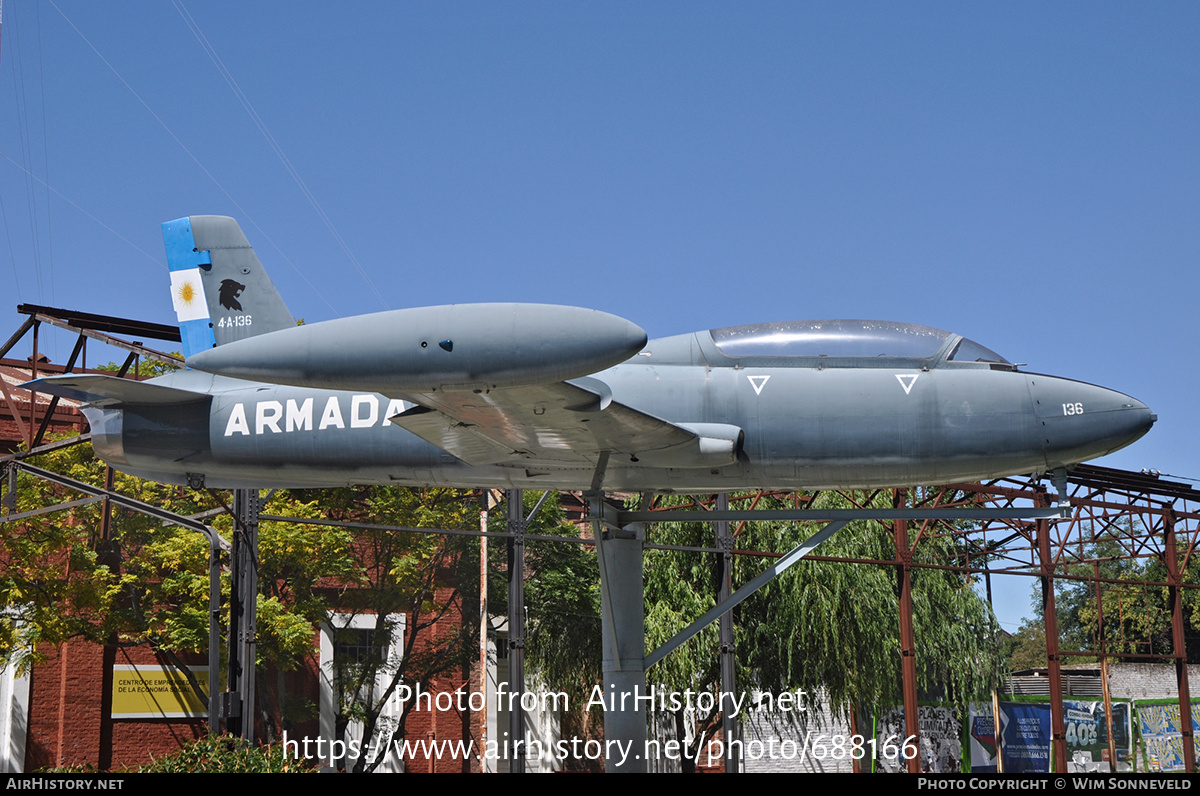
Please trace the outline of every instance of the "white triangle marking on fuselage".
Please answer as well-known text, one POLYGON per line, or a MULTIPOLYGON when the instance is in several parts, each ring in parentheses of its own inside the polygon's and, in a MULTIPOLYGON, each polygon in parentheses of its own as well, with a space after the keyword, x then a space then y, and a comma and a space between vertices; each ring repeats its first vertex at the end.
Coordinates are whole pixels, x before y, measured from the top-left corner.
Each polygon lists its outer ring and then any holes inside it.
POLYGON ((906 395, 910 394, 912 388, 919 375, 920 374, 896 374, 896 377, 903 388, 906 395))
POLYGON ((756 395, 760 395, 763 388, 770 377, 770 375, 748 375, 747 377, 752 386, 755 391, 756 395))

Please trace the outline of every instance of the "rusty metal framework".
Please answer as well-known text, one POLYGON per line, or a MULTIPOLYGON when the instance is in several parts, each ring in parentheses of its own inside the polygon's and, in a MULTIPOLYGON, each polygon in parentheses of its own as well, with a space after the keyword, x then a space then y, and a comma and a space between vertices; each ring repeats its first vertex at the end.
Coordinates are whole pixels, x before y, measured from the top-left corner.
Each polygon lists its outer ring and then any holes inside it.
MULTIPOLYGON (((1099 661, 1103 667, 1109 659, 1173 662, 1176 669, 1181 716, 1191 715, 1187 675, 1189 639, 1184 634, 1184 591, 1200 589, 1200 583, 1189 582, 1188 569, 1200 541, 1200 491, 1187 484, 1163 480, 1155 475, 1081 464, 1070 474, 1066 496, 1054 495, 1037 478, 1014 478, 922 488, 837 493, 844 504, 864 509, 887 504, 910 515, 923 509, 994 509, 999 517, 966 523, 955 519, 875 519, 893 535, 895 557, 890 559, 852 558, 811 554, 809 560, 896 568, 899 586, 896 609, 901 638, 901 667, 907 735, 920 733, 917 724, 916 644, 912 625, 911 574, 914 569, 935 568, 983 578, 991 600, 991 578, 1003 575, 1036 578, 1040 580, 1051 700, 1052 752, 1057 772, 1068 770, 1061 683, 1063 662, 1073 657, 1099 661), (1089 648, 1069 651, 1061 649, 1055 596, 1057 583, 1083 583, 1094 601, 1089 648), (1019 519, 1014 516, 1024 509, 1057 505, 1064 499, 1070 504, 1067 520, 1019 519), (921 548, 936 539, 953 541, 954 559, 935 563, 918 559, 921 548), (1143 576, 1123 577, 1108 570, 1138 563, 1143 576)), ((738 547, 737 541, 749 520, 793 519, 821 501, 821 494, 759 491, 726 495, 731 511, 719 511, 719 496, 692 499, 690 504, 661 505, 661 498, 651 498, 647 510, 626 515, 636 520, 657 512, 667 521, 734 520, 734 555, 777 557, 784 554, 738 547), (798 511, 758 508, 768 502, 792 506, 798 511)), ((1181 722, 1187 771, 1193 771, 1195 755, 1190 721, 1181 722)), ((918 772, 919 760, 909 760, 909 771, 918 772)), ((704 549, 717 555, 724 551, 715 547, 704 549)))
MULTIPOLYGON (((128 356, 115 375, 137 379, 138 361, 143 358, 182 367, 183 358, 146 347, 140 342, 131 342, 114 336, 118 334, 151 339, 178 342, 182 339, 177 327, 35 305, 21 304, 16 310, 27 317, 18 329, 0 348, 0 367, 28 369, 31 380, 43 374, 88 373, 110 372, 91 370, 86 367, 86 343, 89 338, 128 352, 128 356), (40 328, 44 323, 77 334, 71 354, 64 365, 55 365, 45 361, 39 348, 40 328), (32 355, 26 360, 8 359, 8 353, 30 332, 32 341, 32 355)), ((22 402, 0 378, 0 390, 9 416, 17 426, 27 450, 38 449, 52 421, 62 422, 67 418, 55 415, 61 399, 54 395, 46 406, 39 406, 35 395, 22 402)))
MULTIPOLYGON (((1200 584, 1189 582, 1188 569, 1200 543, 1200 492, 1189 485, 1142 474, 1083 464, 1070 473, 1066 495, 1054 495, 1037 478, 1008 478, 930 488, 838 492, 844 505, 874 510, 884 504, 904 511, 879 521, 893 536, 895 555, 891 560, 809 555, 812 560, 890 567, 897 570, 899 589, 896 616, 902 642, 901 667, 907 734, 917 735, 916 656, 921 654, 913 634, 911 576, 914 569, 937 568, 983 579, 990 599, 992 578, 1000 576, 1039 578, 1050 682, 1054 770, 1067 771, 1066 737, 1061 693, 1062 662, 1076 656, 1105 661, 1112 658, 1174 662, 1182 716, 1190 715, 1183 595, 1200 584), (1060 648, 1055 583, 1084 583, 1094 598, 1090 649, 1069 651, 1060 648), (919 555, 932 540, 952 540, 953 560, 930 562, 919 555), (1030 510, 1069 504, 1068 520, 1022 519, 1030 510), (986 519, 942 519, 935 510, 969 509, 986 519), (1121 577, 1123 567, 1141 576, 1121 577)), ((179 341, 178 328, 23 304, 17 310, 28 317, 0 349, 0 367, 28 369, 31 379, 42 373, 97 372, 86 368, 86 339, 97 340, 130 352, 116 375, 135 379, 140 358, 182 366, 182 359, 173 355, 113 336, 179 341), (68 361, 62 367, 39 361, 40 325, 48 324, 78 335, 68 361), (33 355, 27 360, 5 358, 25 334, 32 333, 33 355)), ((778 553, 739 547, 738 541, 748 521, 799 519, 820 500, 820 494, 764 491, 697 497, 682 505, 646 495, 639 512, 619 512, 618 524, 683 520, 729 525, 724 541, 692 549, 719 555, 778 557, 778 553), (766 502, 793 507, 793 511, 761 510, 766 502)), ((8 493, 0 521, 18 520, 12 513, 17 468, 38 475, 24 458, 90 438, 88 434, 43 446, 43 436, 57 417, 58 399, 40 405, 34 397, 25 400, 0 379, 6 416, 15 422, 27 451, 0 456, 8 493)), ((27 513, 42 513, 102 499, 106 505, 128 499, 113 492, 110 469, 106 488, 93 487, 89 497, 27 513)), ((1183 721, 1184 755, 1189 772, 1195 768, 1191 722, 1183 721)), ((482 532, 485 536, 535 538, 521 533, 482 532)), ((645 547, 672 547, 655 544, 649 533, 645 547)))

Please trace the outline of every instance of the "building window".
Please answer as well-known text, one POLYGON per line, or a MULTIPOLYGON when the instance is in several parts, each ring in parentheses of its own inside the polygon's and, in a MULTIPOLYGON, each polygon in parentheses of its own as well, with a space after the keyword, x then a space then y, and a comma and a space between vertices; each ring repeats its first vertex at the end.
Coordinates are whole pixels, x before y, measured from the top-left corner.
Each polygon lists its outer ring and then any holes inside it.
MULTIPOLYGON (((383 705, 370 744, 364 742, 362 716, 367 706, 375 709, 400 665, 406 624, 404 614, 368 615, 335 614, 321 628, 320 651, 320 731, 328 756, 321 765, 338 769, 353 770, 360 756, 365 753, 369 762, 373 760, 380 747, 392 738, 400 716, 399 701, 393 698, 383 705)), ((391 751, 374 771, 381 772, 403 772, 403 760, 391 751)))

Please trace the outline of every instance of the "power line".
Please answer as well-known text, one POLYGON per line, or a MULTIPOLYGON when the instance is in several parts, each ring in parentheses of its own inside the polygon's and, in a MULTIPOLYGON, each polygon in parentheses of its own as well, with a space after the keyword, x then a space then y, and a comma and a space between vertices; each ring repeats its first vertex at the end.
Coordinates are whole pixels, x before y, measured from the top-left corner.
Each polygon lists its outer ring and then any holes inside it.
POLYGON ((181 0, 172 0, 173 4, 199 43, 287 171, 328 229, 340 247, 385 308, 390 307, 346 242, 290 160, 238 84, 181 0))
POLYGON ((24 172, 27 177, 40 183, 60 198, 67 202, 89 218, 145 256, 157 265, 161 265, 160 259, 141 248, 62 193, 34 174, 22 165, 0 151, 0 156, 24 172))
MULTIPOLYGON (((65 14, 53 0, 47 0, 55 9, 138 101, 188 156, 242 214, 283 257, 286 262, 312 287, 325 302, 333 310, 327 299, 315 288, 258 224, 254 219, 232 196, 217 179, 199 160, 194 154, 104 56, 65 14)), ((96 218, 88 214, 92 219, 96 218)), ((106 229, 112 229, 105 225, 106 229)))

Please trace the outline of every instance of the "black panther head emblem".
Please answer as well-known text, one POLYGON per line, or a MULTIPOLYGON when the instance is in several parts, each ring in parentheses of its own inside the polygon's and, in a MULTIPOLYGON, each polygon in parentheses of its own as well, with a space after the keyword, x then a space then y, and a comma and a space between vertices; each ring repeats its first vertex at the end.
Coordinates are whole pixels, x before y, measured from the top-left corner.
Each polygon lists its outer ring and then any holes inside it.
POLYGON ((231 279, 226 279, 222 281, 219 292, 219 303, 225 308, 230 310, 241 311, 243 310, 242 306, 237 299, 245 289, 245 285, 239 283, 231 279))

